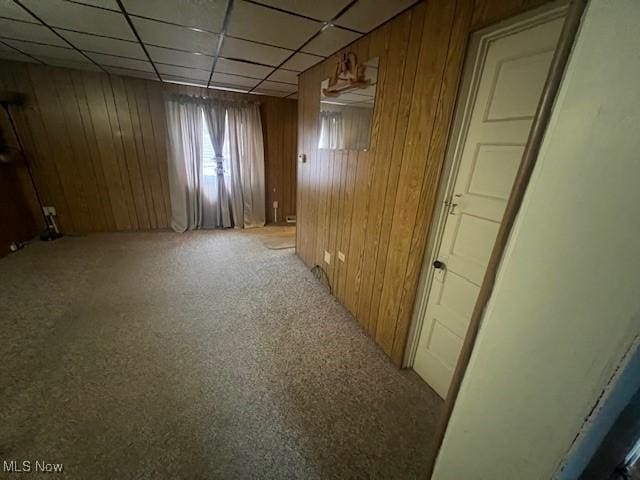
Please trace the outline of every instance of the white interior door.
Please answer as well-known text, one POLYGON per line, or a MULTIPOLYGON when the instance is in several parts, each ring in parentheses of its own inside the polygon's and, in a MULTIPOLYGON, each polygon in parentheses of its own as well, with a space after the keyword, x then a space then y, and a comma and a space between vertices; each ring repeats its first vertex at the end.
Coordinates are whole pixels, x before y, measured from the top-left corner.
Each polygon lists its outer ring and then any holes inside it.
POLYGON ((441 397, 446 396, 488 262, 520 162, 564 19, 557 16, 490 40, 485 48, 479 48, 474 70, 464 75, 476 75, 477 81, 469 94, 475 96, 468 104, 460 133, 464 137, 455 139, 457 147, 452 174, 457 175, 442 214, 446 216, 435 263, 432 269, 432 278, 413 368, 441 397))

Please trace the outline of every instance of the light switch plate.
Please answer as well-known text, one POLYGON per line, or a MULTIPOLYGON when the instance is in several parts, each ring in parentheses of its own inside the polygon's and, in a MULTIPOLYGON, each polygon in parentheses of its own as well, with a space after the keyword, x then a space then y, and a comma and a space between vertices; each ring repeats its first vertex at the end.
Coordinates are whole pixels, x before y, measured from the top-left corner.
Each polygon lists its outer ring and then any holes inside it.
POLYGON ((328 264, 332 263, 331 262, 331 254, 329 252, 325 251, 324 254, 324 262, 328 264))
POLYGON ((345 262, 345 254, 343 252, 339 251, 338 254, 338 258, 341 262, 345 262))

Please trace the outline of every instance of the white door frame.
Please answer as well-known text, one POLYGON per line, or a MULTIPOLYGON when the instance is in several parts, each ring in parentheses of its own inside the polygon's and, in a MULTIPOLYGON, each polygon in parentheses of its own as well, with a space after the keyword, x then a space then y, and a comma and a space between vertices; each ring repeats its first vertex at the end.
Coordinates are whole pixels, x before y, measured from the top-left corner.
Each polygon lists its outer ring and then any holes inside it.
POLYGON ((569 0, 559 0, 508 19, 473 33, 470 38, 454 113, 454 118, 451 128, 436 200, 436 205, 429 231, 417 293, 412 315, 411 325, 404 356, 402 366, 409 369, 413 366, 422 329, 435 270, 433 263, 437 258, 447 217, 448 207, 451 201, 461 159, 463 147, 467 134, 487 51, 492 41, 566 15, 569 0))

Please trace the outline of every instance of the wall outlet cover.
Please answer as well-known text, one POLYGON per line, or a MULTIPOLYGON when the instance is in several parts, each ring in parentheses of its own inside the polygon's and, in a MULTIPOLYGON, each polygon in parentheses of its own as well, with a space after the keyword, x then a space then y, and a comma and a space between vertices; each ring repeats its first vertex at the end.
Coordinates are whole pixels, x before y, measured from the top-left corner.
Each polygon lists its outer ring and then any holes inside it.
POLYGON ((345 262, 345 254, 343 252, 339 251, 338 254, 338 258, 341 262, 345 262))
POLYGON ((324 262, 328 264, 332 263, 331 262, 331 254, 329 252, 325 251, 324 254, 324 262))

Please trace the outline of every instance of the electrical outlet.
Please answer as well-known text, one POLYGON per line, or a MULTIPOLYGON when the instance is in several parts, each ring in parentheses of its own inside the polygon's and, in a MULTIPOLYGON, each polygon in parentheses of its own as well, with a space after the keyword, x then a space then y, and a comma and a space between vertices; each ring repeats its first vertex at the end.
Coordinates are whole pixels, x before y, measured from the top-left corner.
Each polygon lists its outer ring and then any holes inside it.
POLYGON ((331 262, 331 254, 329 252, 325 251, 324 252, 324 261, 325 263, 330 264, 331 262))
POLYGON ((345 262, 345 254, 343 252, 339 251, 338 252, 338 258, 341 262, 345 262))

